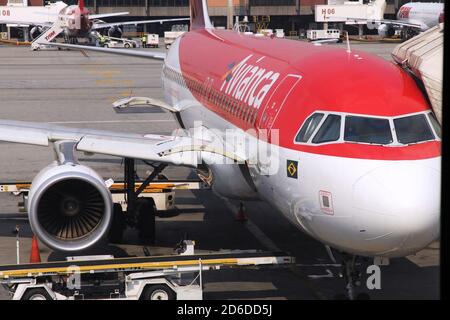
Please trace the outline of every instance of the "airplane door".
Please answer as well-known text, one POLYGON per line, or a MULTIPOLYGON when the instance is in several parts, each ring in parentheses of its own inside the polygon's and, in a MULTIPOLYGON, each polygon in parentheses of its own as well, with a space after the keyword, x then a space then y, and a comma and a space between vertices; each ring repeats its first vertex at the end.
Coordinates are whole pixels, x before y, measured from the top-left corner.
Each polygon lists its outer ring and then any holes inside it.
POLYGON ((288 74, 278 85, 272 93, 264 108, 262 115, 259 121, 259 128, 266 128, 270 131, 277 117, 288 97, 298 84, 302 77, 299 75, 292 74, 288 74))

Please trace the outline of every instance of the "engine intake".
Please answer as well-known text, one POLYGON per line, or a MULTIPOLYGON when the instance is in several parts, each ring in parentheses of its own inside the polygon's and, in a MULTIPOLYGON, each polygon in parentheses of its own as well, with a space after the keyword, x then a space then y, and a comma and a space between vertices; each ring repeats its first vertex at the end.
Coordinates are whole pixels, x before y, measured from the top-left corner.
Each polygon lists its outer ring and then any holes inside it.
POLYGON ((122 29, 116 26, 112 27, 111 26, 108 30, 108 36, 111 37, 121 38, 123 33, 122 29))
POLYGON ((86 249, 95 244, 106 235, 110 227, 112 216, 112 197, 102 178, 91 169, 85 166, 69 164, 59 165, 53 164, 41 171, 33 180, 28 201, 28 211, 31 228, 41 241, 53 249, 64 251, 76 251, 86 249))
POLYGON ((39 26, 37 26, 33 27, 30 31, 30 35, 32 39, 33 40, 37 38, 42 34, 43 30, 43 28, 39 26))
POLYGON ((395 34, 395 30, 390 26, 386 24, 381 24, 378 28, 378 33, 381 37, 385 38, 386 37, 391 37, 395 34))

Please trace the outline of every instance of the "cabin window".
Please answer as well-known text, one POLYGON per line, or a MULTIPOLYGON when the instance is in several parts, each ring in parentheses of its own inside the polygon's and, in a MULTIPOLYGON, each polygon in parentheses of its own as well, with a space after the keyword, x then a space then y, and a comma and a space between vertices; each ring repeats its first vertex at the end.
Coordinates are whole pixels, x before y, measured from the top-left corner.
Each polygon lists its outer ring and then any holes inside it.
POLYGON ((392 143, 393 141, 390 124, 388 119, 373 118, 369 117, 351 116, 346 116, 344 135, 344 141, 363 143, 374 144, 379 144, 383 145, 392 143))
POLYGON ((313 139, 311 143, 323 143, 328 142, 335 141, 339 140, 340 134, 341 120, 341 116, 332 114, 329 114, 321 126, 319 130, 313 139))
POLYGON ((252 111, 250 107, 246 107, 246 112, 244 120, 247 122, 250 122, 251 111, 252 111))
POLYGON ((441 139, 441 127, 433 113, 429 113, 428 116, 429 120, 431 123, 437 136, 441 139))
POLYGON ((229 111, 230 110, 232 101, 231 98, 227 97, 226 100, 226 107, 225 109, 228 113, 229 111))
POLYGON ((314 132, 317 127, 322 119, 324 115, 323 113, 315 113, 309 117, 305 122, 296 137, 295 141, 298 142, 302 142, 306 143, 314 132))
POLYGON ((235 101, 233 101, 232 106, 231 114, 234 115, 235 115, 237 107, 237 102, 235 101))
POLYGON ((226 96, 223 94, 221 94, 221 108, 224 109, 225 109, 226 103, 226 96))
POLYGON ((430 126, 423 113, 416 115, 399 118, 393 120, 397 136, 399 142, 403 144, 408 144, 417 143, 425 141, 433 140, 435 139, 430 126))
POLYGON ((245 110, 244 106, 245 107, 243 103, 239 103, 239 107, 238 114, 237 113, 238 118, 242 119, 243 117, 243 115, 245 110))

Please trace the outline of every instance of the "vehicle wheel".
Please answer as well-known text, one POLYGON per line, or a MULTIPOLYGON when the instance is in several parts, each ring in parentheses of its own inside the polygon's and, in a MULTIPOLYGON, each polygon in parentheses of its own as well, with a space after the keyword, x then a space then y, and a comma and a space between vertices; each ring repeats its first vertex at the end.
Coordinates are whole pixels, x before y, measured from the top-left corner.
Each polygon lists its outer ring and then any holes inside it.
POLYGON ((37 288, 33 289, 30 289, 26 291, 21 300, 52 300, 52 299, 48 293, 44 288, 37 288))
POLYGON ((128 49, 129 48, 131 47, 129 43, 125 43, 124 46, 124 47, 128 49))
POLYGON ((114 202, 113 211, 113 217, 111 226, 109 232, 108 239, 109 237, 109 242, 114 243, 122 243, 123 233, 126 227, 125 215, 124 215, 121 204, 115 203, 114 202))
POLYGON ((137 200, 136 208, 137 220, 138 224, 137 227, 139 231, 139 239, 144 243, 153 243, 155 239, 155 218, 157 209, 154 200, 151 198, 141 198, 137 200))
POLYGON ((104 44, 103 46, 104 48, 108 48, 109 47, 108 44, 104 44))
POLYGON ((142 295, 142 300, 175 300, 175 294, 173 290, 171 289, 166 285, 152 285, 146 287, 142 295))

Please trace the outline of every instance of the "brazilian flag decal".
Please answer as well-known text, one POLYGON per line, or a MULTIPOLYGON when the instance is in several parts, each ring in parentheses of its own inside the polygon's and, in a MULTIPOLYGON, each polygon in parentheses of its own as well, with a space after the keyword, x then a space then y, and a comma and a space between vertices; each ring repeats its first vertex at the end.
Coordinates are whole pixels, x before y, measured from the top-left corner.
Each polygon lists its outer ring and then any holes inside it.
POLYGON ((298 179, 298 161, 288 160, 287 161, 287 177, 292 178, 298 179))

